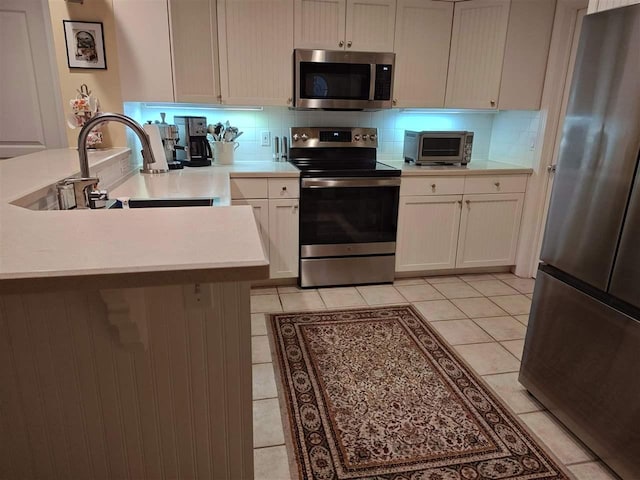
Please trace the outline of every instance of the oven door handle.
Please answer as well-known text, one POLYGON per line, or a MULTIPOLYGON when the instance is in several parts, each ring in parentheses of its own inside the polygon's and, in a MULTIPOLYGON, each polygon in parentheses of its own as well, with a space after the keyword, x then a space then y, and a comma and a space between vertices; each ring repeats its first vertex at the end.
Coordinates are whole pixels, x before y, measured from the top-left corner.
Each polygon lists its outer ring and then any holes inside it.
POLYGON ((400 186, 400 178, 303 178, 301 184, 301 188, 335 188, 386 187, 400 186))

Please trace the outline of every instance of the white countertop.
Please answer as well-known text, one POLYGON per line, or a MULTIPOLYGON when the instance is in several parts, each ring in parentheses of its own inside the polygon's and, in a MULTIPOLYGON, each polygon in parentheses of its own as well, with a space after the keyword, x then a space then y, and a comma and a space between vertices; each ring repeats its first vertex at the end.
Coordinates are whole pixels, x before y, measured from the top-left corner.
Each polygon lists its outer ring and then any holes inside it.
MULTIPOLYGON (((175 283, 185 283, 260 279, 268 277, 268 261, 263 250, 252 210, 250 206, 104 210, 34 211, 10 203, 22 198, 35 196, 34 192, 49 190, 57 180, 79 173, 77 150, 61 149, 41 152, 0 162, 0 292, 60 290, 71 288, 113 288, 175 283)), ((178 186, 188 184, 185 196, 193 196, 194 191, 209 185, 206 196, 224 195, 230 171, 238 167, 239 174, 255 168, 247 165, 209 168, 210 174, 196 170, 152 176, 137 174, 113 191, 125 190, 128 183, 144 186, 154 196, 178 195, 178 186)), ((128 148, 89 153, 90 165, 95 168, 98 164, 128 153, 128 148)), ((289 165, 268 168, 266 161, 263 167, 265 177, 282 168, 280 176, 298 171, 289 165)))
POLYGON ((462 175, 466 176, 475 175, 488 175, 533 174, 533 169, 513 164, 482 160, 476 160, 472 161, 466 166, 453 165, 423 166, 418 166, 406 163, 402 160, 388 160, 380 159, 379 161, 388 165, 402 170, 402 176, 455 176, 462 175))

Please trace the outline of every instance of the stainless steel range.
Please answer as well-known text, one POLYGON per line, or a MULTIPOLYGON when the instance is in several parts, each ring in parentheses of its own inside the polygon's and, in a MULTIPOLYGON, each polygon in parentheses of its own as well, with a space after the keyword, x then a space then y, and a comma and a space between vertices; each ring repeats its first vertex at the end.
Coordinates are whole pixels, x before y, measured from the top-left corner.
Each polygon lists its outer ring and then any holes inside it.
POLYGON ((400 170, 376 161, 377 129, 370 128, 293 127, 291 133, 290 162, 301 170, 300 211, 300 272, 299 283, 301 287, 313 287, 392 282, 394 278, 396 237, 400 181, 400 170))

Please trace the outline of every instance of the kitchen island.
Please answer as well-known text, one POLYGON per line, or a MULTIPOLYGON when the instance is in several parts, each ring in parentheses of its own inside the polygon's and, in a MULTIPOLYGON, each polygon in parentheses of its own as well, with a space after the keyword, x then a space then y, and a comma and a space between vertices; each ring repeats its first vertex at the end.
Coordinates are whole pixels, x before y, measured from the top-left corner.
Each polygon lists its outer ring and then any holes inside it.
MULTIPOLYGON (((78 173, 77 151, 56 149, 0 162, 0 445, 0 478, 253 478, 249 282, 268 277, 268 264, 250 206, 242 206, 70 211, 47 210, 54 182, 78 173)), ((134 171, 127 148, 90 153, 91 170, 113 187, 147 178, 134 171)), ((228 172, 210 172, 208 196, 228 199, 228 172)))

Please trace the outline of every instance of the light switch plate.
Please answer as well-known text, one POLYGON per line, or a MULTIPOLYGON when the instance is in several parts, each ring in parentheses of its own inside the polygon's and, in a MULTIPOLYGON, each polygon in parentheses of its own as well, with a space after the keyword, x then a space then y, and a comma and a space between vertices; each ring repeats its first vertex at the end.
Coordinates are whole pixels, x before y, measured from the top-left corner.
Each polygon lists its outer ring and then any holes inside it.
POLYGON ((271 144, 271 136, 270 131, 262 131, 261 134, 261 146, 270 146, 271 144))

